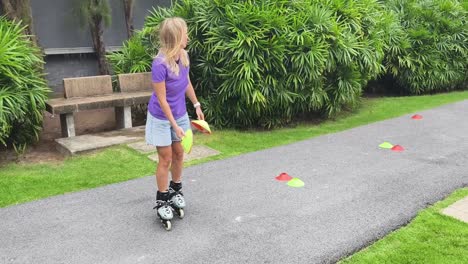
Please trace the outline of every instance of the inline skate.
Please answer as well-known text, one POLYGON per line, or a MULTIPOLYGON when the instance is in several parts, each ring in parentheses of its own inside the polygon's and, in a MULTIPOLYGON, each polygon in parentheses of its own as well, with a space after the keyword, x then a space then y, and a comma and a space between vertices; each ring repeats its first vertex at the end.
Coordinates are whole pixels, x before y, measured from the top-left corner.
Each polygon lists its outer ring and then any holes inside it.
POLYGON ((169 200, 170 196, 170 192, 159 192, 158 190, 156 198, 156 205, 153 209, 157 210, 158 217, 159 217, 164 227, 167 231, 170 231, 172 227, 171 221, 173 218, 173 210, 171 206, 171 202, 169 200))
POLYGON ((182 183, 176 183, 172 181, 171 180, 169 188, 170 204, 172 208, 181 220, 184 216, 184 209, 186 205, 185 200, 183 196, 183 194, 181 190, 182 188, 182 183))

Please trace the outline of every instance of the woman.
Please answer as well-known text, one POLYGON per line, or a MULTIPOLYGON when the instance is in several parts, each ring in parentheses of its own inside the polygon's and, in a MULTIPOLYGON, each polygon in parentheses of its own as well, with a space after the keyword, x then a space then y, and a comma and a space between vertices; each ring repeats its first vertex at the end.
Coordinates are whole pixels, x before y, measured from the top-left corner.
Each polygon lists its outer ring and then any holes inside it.
POLYGON ((156 171, 157 194, 155 208, 166 229, 170 230, 171 226, 170 221, 173 217, 172 209, 176 211, 182 219, 184 212, 185 202, 181 191, 182 185, 183 149, 180 141, 190 127, 190 122, 187 112, 185 95, 189 98, 195 108, 198 119, 204 120, 204 116, 189 77, 189 57, 185 50, 188 40, 187 25, 183 19, 175 17, 165 19, 159 26, 160 49, 152 64, 152 79, 154 92, 148 104, 148 114, 146 126, 146 138, 147 144, 156 146, 159 159, 156 171), (168 178, 169 170, 171 171, 172 179, 170 183, 168 178))

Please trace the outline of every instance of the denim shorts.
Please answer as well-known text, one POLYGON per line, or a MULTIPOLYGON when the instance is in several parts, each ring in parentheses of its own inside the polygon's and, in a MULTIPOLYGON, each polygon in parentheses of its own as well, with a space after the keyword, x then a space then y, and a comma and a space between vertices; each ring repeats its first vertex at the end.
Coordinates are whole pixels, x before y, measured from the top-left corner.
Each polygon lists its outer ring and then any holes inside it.
MULTIPOLYGON (((160 147, 165 146, 169 146, 175 141, 180 141, 168 120, 164 120, 156 118, 148 112, 147 117, 145 132, 145 138, 148 145, 158 146, 160 147)), ((191 128, 190 122, 187 112, 185 115, 177 119, 176 118, 176 123, 185 131, 191 128)))

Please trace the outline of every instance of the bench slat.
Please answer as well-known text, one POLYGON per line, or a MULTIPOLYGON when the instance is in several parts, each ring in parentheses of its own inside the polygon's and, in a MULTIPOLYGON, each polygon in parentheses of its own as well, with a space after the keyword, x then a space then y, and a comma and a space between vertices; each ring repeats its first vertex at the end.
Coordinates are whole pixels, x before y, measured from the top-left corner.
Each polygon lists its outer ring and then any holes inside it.
POLYGON ((118 75, 120 90, 122 92, 127 92, 148 91, 152 91, 152 81, 151 72, 146 72, 144 73, 140 73, 120 74, 118 75))
POLYGON ((148 103, 149 99, 153 92, 133 92, 131 93, 114 93, 110 95, 88 97, 72 98, 61 98, 51 99, 46 102, 46 110, 52 114, 57 114, 77 112, 81 111, 115 107, 131 106, 131 105, 148 103))
POLYGON ((119 80, 120 92, 113 92, 111 76, 110 75, 70 78, 63 79, 64 85, 64 98, 59 98, 49 99, 46 103, 46 110, 53 115, 59 114, 61 123, 62 132, 62 136, 67 137, 75 136, 75 130, 73 113, 88 110, 111 108, 115 108, 116 119, 118 128, 123 128, 132 127, 131 112, 131 106, 142 104, 147 104, 153 92, 152 86, 151 73, 137 73, 135 74, 121 74, 118 76, 119 80))
POLYGON ((63 78, 64 86, 64 94, 65 98, 83 97, 92 96, 111 94, 113 93, 111 77, 110 75, 104 75, 100 76, 81 77, 75 78, 63 78))

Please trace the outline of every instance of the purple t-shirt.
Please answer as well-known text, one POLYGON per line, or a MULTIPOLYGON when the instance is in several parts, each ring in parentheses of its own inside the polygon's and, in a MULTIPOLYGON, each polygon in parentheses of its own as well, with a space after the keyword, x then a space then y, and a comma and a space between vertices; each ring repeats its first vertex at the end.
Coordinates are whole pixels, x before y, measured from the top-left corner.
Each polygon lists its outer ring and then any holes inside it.
MULTIPOLYGON (((166 91, 166 99, 172 112, 174 118, 177 119, 185 115, 187 111, 186 108, 185 93, 189 83, 188 75, 189 73, 189 67, 185 67, 179 59, 179 74, 175 75, 166 64, 163 55, 159 54, 153 61, 152 66, 152 79, 153 83, 157 83, 165 81, 166 91)), ((169 120, 162 110, 155 92, 153 92, 148 105, 149 112, 156 118, 164 120, 169 120)))

